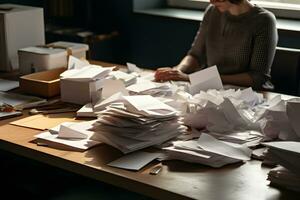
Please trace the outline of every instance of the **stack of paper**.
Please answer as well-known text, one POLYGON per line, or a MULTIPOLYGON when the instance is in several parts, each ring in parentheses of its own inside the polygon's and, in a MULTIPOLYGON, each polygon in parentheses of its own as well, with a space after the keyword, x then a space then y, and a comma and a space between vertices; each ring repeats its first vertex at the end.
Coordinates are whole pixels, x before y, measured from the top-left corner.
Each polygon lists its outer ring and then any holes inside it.
POLYGON ((129 92, 130 95, 142 95, 161 96, 168 96, 172 95, 174 89, 170 83, 158 83, 147 80, 142 78, 138 78, 137 83, 130 86, 126 88, 129 92))
POLYGON ((227 142, 220 141, 209 135, 204 133, 202 133, 198 140, 180 141, 174 142, 173 146, 164 148, 162 149, 166 150, 168 156, 167 159, 176 159, 185 161, 189 162, 198 163, 214 167, 221 167, 227 164, 234 163, 247 160, 250 160, 251 150, 245 146, 227 142))
POLYGON ((128 153, 134 151, 157 144, 160 144, 177 136, 186 131, 185 126, 182 126, 181 120, 176 110, 153 97, 148 95, 141 95, 139 96, 123 96, 123 102, 117 102, 110 105, 103 111, 99 113, 97 122, 93 126, 94 135, 92 137, 93 140, 101 141, 117 148, 124 153, 128 153))
POLYGON ((106 77, 112 70, 112 68, 105 68, 95 65, 89 65, 79 69, 74 69, 68 70, 64 72, 60 75, 61 79, 66 79, 76 81, 88 82, 90 81, 102 79, 106 77))
POLYGON ((285 168, 276 168, 270 171, 268 178, 271 182, 271 183, 295 190, 300 190, 300 142, 286 141, 279 141, 277 142, 270 142, 263 144, 269 148, 266 156, 273 161, 278 164, 285 168))

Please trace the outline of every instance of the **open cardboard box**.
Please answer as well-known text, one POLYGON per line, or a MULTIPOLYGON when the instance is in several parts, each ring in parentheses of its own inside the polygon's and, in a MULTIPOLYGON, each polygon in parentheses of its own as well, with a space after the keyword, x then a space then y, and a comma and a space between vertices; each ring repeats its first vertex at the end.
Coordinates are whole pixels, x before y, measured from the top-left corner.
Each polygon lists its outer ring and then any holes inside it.
POLYGON ((58 96, 60 93, 60 74, 66 70, 66 68, 58 68, 50 70, 26 75, 20 77, 20 88, 22 92, 27 93, 33 95, 49 98, 51 97, 58 96))

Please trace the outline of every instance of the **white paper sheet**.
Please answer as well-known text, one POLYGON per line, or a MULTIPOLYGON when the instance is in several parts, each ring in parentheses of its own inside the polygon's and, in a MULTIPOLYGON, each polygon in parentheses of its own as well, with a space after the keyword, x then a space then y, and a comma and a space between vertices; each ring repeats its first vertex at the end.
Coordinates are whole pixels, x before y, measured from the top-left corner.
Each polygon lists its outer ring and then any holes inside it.
POLYGON ((75 69, 80 69, 90 64, 89 63, 89 62, 85 60, 85 61, 79 59, 73 56, 69 56, 68 65, 68 70, 75 69))
MULTIPOLYGON (((168 105, 163 103, 157 99, 149 95, 140 95, 136 96, 125 96, 123 97, 128 103, 132 105, 134 110, 131 111, 137 110, 135 111, 141 111, 148 114, 149 115, 163 115, 165 116, 174 115, 176 114, 176 110, 168 105)), ((130 108, 129 109, 131 112, 130 108)))
POLYGON ((104 100, 110 97, 116 93, 122 93, 124 95, 128 95, 128 92, 126 88, 125 87, 124 83, 120 80, 116 80, 106 79, 103 83, 102 95, 102 99, 105 99, 104 100))
POLYGON ((208 134, 202 133, 198 141, 198 143, 199 147, 200 147, 206 151, 212 152, 221 155, 236 159, 243 160, 250 160, 251 152, 251 150, 245 146, 240 145, 221 141, 216 139, 208 134))
POLYGON ((108 165, 114 167, 130 170, 139 170, 146 165, 155 159, 159 157, 160 157, 161 154, 159 153, 151 153, 139 151, 129 154, 128 154, 122 157, 107 164, 108 165))
POLYGON ((91 103, 89 103, 85 105, 76 112, 76 116, 79 117, 94 117, 98 116, 94 113, 93 106, 91 103))
POLYGON ((127 62, 126 64, 128 69, 128 71, 129 73, 134 72, 140 73, 142 70, 134 64, 132 63, 127 62))
POLYGON ((207 68, 197 72, 190 74, 189 77, 191 83, 190 90, 191 94, 195 94, 201 91, 201 90, 205 91, 209 89, 223 89, 223 87, 221 79, 216 66, 212 66, 212 67, 207 68))
POLYGON ((83 139, 91 137, 91 136, 93 133, 93 132, 88 130, 93 127, 92 124, 96 122, 94 121, 87 121, 83 122, 70 122, 62 123, 60 126, 58 136, 59 138, 72 139, 83 139))
POLYGON ((56 143, 61 144, 82 150, 86 150, 92 147, 101 143, 101 142, 88 139, 72 139, 74 140, 68 139, 63 139, 56 137, 59 135, 55 134, 52 134, 48 131, 44 132, 43 132, 35 136, 37 138, 42 139, 46 141, 50 141, 56 143))
POLYGON ((5 92, 19 87, 19 82, 17 81, 8 80, 4 79, 0 79, 0 91, 4 91, 5 92))

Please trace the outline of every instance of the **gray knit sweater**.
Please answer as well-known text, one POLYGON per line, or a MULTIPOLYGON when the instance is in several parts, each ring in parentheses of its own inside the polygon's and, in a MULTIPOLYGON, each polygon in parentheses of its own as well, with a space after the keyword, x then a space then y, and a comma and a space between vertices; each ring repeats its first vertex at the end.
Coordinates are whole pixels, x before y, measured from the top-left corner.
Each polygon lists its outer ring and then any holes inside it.
POLYGON ((231 15, 227 12, 223 13, 219 12, 218 9, 211 5, 206 9, 204 17, 190 50, 188 53, 189 54, 197 58, 201 66, 205 67, 215 65, 217 65, 220 74, 224 74, 249 73, 252 77, 254 81, 254 88, 259 89, 265 81, 270 78, 270 73, 278 38, 276 27, 276 20, 274 15, 270 12, 258 6, 254 6, 249 12, 236 16, 231 15))

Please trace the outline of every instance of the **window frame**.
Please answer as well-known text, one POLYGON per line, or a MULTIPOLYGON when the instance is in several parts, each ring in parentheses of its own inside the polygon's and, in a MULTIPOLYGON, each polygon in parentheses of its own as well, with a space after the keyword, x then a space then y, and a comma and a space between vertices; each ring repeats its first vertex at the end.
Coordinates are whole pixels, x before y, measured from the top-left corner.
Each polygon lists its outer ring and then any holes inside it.
MULTIPOLYGON (((277 3, 264 3, 253 0, 251 1, 258 5, 265 8, 270 11, 273 12, 276 17, 283 18, 297 19, 300 20, 300 5, 299 3, 299 8, 297 7, 281 7, 277 5, 275 4, 277 3)), ((167 5, 170 7, 177 7, 191 9, 197 9, 204 10, 209 4, 208 0, 193 1, 185 0, 167 0, 167 5)))

